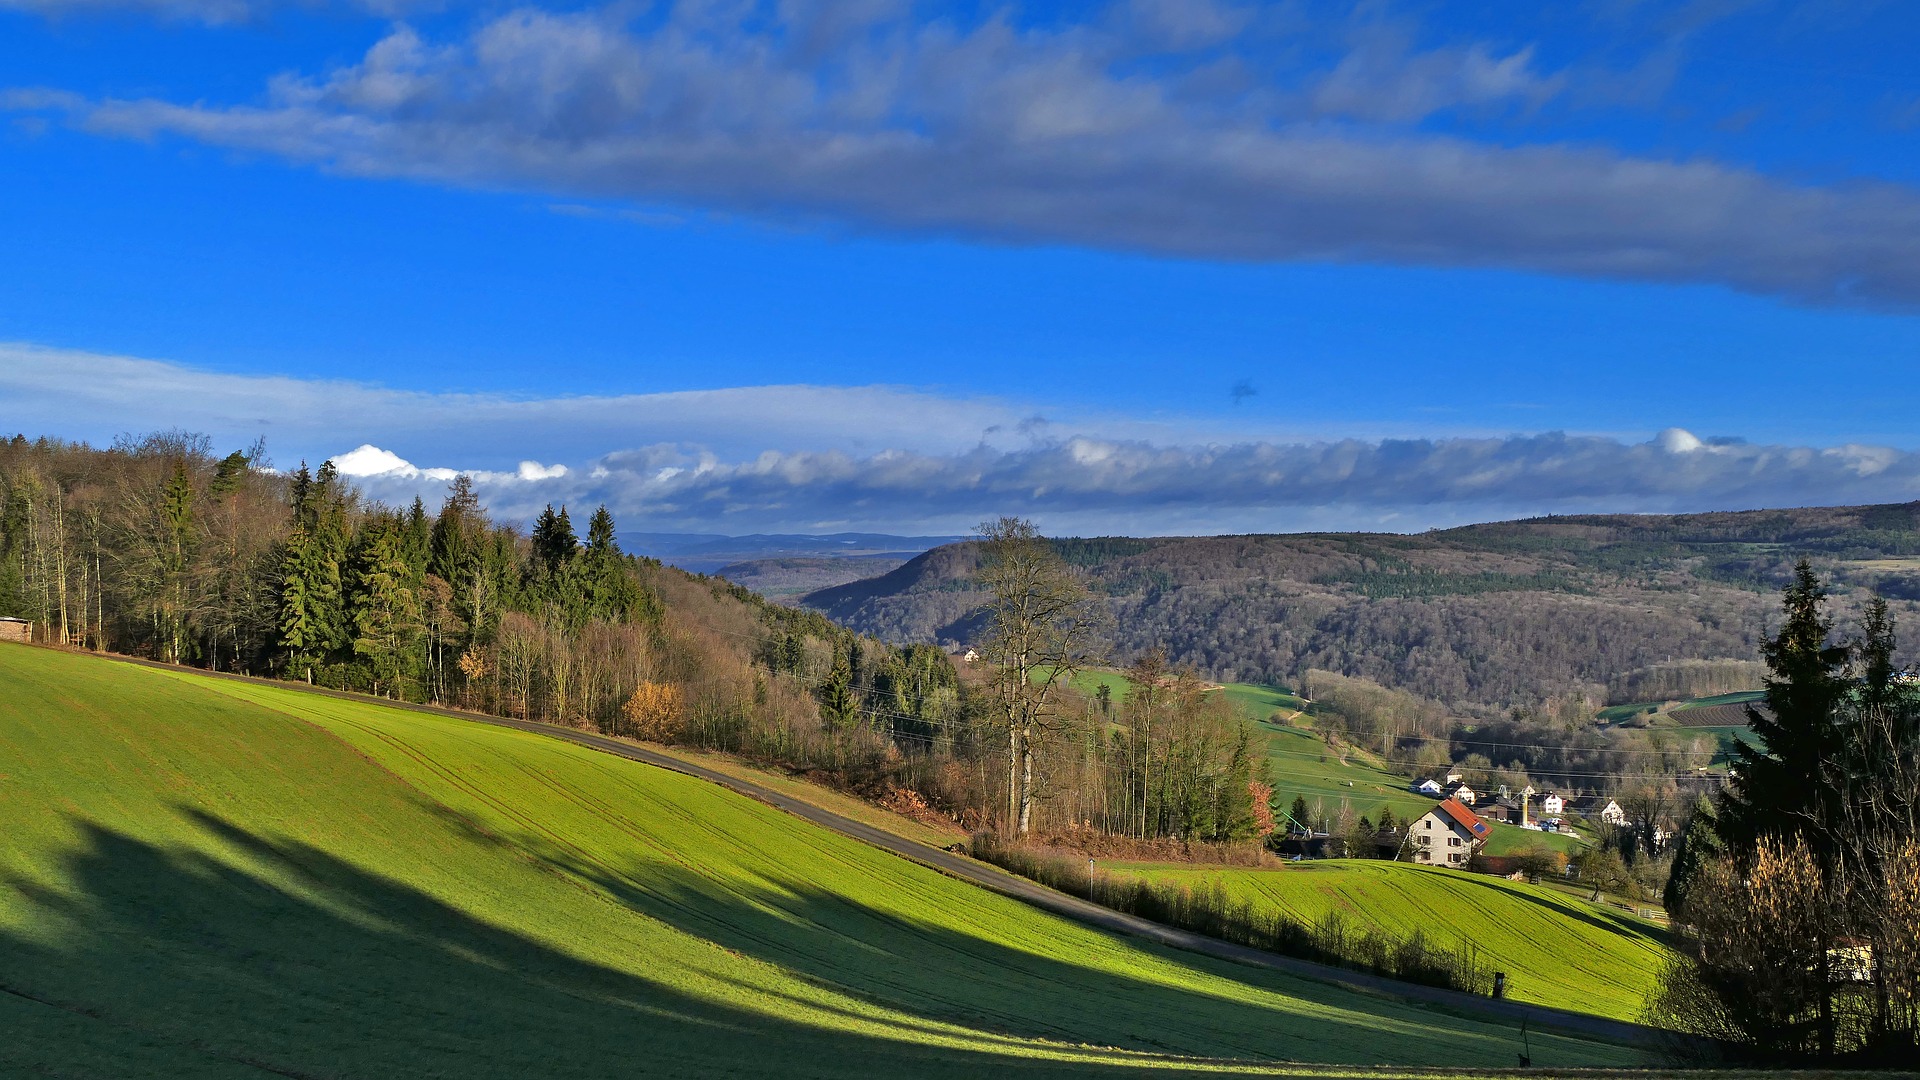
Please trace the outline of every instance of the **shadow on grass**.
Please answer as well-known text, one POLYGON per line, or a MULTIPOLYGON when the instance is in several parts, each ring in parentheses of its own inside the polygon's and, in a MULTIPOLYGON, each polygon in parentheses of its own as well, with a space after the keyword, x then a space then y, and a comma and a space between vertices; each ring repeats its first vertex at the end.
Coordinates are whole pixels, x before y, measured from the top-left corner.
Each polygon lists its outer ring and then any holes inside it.
MULTIPOLYGON (((4 883, 10 925, 36 931, 0 930, 0 986, 61 1012, 96 1051, 118 1040, 169 1061, 180 1076, 261 1070, 298 1077, 720 1075, 1128 1075, 1170 1063, 1162 1053, 1257 1059, 1400 1060, 1390 1020, 1300 1018, 1250 1001, 1091 970, 1065 960, 995 943, 947 926, 903 919, 819 890, 798 876, 722 889, 690 868, 647 866, 645 882, 566 862, 558 850, 531 853, 551 871, 589 881, 623 906, 800 976, 761 978, 715 951, 706 990, 674 985, 681 967, 637 956, 628 971, 592 962, 477 918, 409 885, 364 870, 302 842, 262 835, 192 810, 182 813, 247 859, 158 845, 90 825, 63 870, 70 890, 4 883), (951 1023, 973 1028, 962 1047, 926 1045, 951 1023), (1064 1060, 1035 1059, 1026 1039, 1058 1039, 1064 1060), (1116 1052, 1073 1049, 1077 1043, 1121 1047, 1116 1052)), ((0 1062, 67 1068, 79 1074, 159 1073, 148 1064, 84 1065, 69 1034, 0 1052, 0 1062)), ((1486 1027, 1455 1046, 1454 1060, 1506 1064, 1510 1034, 1486 1027)), ((1304 983, 1305 996, 1355 1006, 1352 996, 1304 983)), ((525 845, 469 829, 473 838, 528 853, 525 845)))
POLYGON ((1463 875, 1459 880, 1537 905, 1562 917, 1573 918, 1603 931, 1637 939, 1668 948, 1673 940, 1668 932, 1607 912, 1602 912, 1598 915, 1586 910, 1576 901, 1558 903, 1525 890, 1505 888, 1495 880, 1485 880, 1463 875))

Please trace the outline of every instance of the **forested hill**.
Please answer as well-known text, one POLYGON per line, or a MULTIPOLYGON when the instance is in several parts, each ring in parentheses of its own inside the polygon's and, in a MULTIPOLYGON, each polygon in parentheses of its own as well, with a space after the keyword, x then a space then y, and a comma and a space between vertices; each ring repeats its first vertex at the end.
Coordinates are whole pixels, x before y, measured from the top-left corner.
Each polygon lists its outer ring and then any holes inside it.
MULTIPOLYGON (((1871 591, 1887 596, 1914 641, 1920 624, 1920 503, 1895 505, 1652 516, 1573 516, 1485 524, 1423 534, 1309 534, 1056 541, 1059 551, 1108 597, 1115 618, 1110 652, 1121 662, 1154 645, 1219 680, 1292 684, 1313 668, 1362 677, 1465 708, 1495 709, 1575 694, 1597 701, 1680 696, 1757 685, 1759 643, 1778 607, 1778 591, 1795 559, 1806 555, 1833 584, 1843 625, 1871 591), (1687 663, 1722 658, 1738 663, 1687 663)), ((979 631, 975 548, 958 544, 935 549, 886 575, 811 593, 801 602, 850 627, 895 642, 968 643, 979 631)))
POLYGON ((745 589, 622 552, 613 516, 603 507, 588 513, 580 537, 565 506, 546 508, 530 532, 490 518, 465 476, 456 479, 438 506, 389 507, 367 499, 331 467, 274 471, 255 449, 219 455, 205 436, 169 432, 122 439, 106 450, 52 439, 0 438, 0 616, 30 620, 34 640, 496 713, 743 752, 830 771, 891 760, 892 739, 918 738, 960 716, 958 678, 945 657, 930 648, 898 650, 858 637, 813 613, 770 604, 745 589))

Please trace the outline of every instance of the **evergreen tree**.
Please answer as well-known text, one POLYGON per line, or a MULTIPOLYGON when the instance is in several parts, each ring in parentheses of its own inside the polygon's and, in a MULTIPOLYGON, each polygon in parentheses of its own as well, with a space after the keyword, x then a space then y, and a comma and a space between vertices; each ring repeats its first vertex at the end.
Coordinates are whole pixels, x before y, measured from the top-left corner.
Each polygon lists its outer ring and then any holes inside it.
POLYGON ((577 554, 578 542, 564 506, 556 513, 550 503, 536 520, 532 535, 533 554, 538 568, 550 575, 558 573, 577 554))
POLYGON ((588 538, 580 557, 583 582, 588 594, 590 615, 613 622, 626 622, 634 618, 642 606, 640 587, 630 574, 616 541, 614 518, 603 504, 595 510, 589 521, 588 538))
POLYGON ((1668 880, 1664 888, 1662 902, 1672 917, 1684 921, 1687 897, 1703 868, 1725 853, 1712 800, 1703 794, 1694 804, 1691 814, 1674 843, 1673 858, 1668 880))
POLYGON ((818 698, 822 718, 831 732, 851 724, 858 714, 858 705, 852 688, 851 669, 845 651, 836 650, 834 665, 818 689, 818 698))
POLYGON ((327 608, 336 600, 329 592, 330 576, 319 543, 307 525, 296 525, 283 548, 280 579, 278 632, 281 643, 289 652, 290 674, 311 679, 311 668, 323 659, 331 644, 327 626, 327 608))
POLYGON ((188 575, 191 567, 195 535, 194 492, 185 459, 176 459, 160 497, 160 516, 164 531, 159 569, 163 578, 154 612, 156 627, 166 658, 178 663, 182 658, 190 600, 188 575))
POLYGON ((215 465, 215 473, 209 487, 210 494, 216 498, 221 498, 238 490, 247 472, 250 462, 248 455, 240 451, 233 451, 215 465))
POLYGON ((1290 831, 1311 831, 1310 818, 1310 812, 1303 795, 1297 795, 1289 809, 1290 823, 1290 831))
POLYGON ((368 663, 376 694, 383 690, 396 697, 404 696, 404 681, 416 668, 416 642, 423 629, 417 595, 409 583, 411 570, 405 559, 405 528, 390 521, 381 521, 368 530, 369 536, 356 560, 351 601, 354 635, 351 650, 368 663))
POLYGON ((1759 746, 1735 743, 1730 781, 1718 810, 1719 833, 1734 851, 1752 851, 1762 837, 1802 837, 1819 856, 1830 853, 1823 838, 1840 811, 1829 771, 1845 746, 1839 711, 1851 692, 1847 672, 1849 649, 1830 640, 1832 627, 1821 582, 1804 559, 1799 562, 1784 597, 1784 622, 1762 651, 1771 673, 1765 684, 1767 710, 1747 708, 1747 718, 1759 746))

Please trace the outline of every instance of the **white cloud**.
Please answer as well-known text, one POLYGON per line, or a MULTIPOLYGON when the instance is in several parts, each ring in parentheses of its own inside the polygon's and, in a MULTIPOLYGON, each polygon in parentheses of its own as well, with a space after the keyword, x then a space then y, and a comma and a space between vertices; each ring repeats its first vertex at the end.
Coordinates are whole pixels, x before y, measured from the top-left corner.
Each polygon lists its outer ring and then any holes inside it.
POLYGON ((1142 4, 1118 21, 1033 30, 992 15, 975 24, 868 13, 849 20, 803 4, 784 20, 726 5, 680 4, 641 30, 619 8, 562 13, 523 9, 482 21, 468 37, 433 40, 402 26, 346 67, 278 79, 259 101, 191 105, 152 99, 46 104, 94 133, 143 139, 166 135, 275 155, 347 174, 510 188, 626 204, 646 214, 689 210, 1023 244, 1066 244, 1219 260, 1332 260, 1505 267, 1625 279, 1706 282, 1805 300, 1910 305, 1920 301, 1920 194, 1898 183, 1813 186, 1714 161, 1637 157, 1594 146, 1514 143, 1509 131, 1483 141, 1421 132, 1418 121, 1438 110, 1534 110, 1565 92, 1566 75, 1541 70, 1529 46, 1470 43, 1426 50, 1365 38, 1328 72, 1276 71, 1252 50, 1219 43, 1249 16, 1231 8, 1170 22, 1166 5, 1142 4))
POLYGON ((94 16, 121 11, 137 12, 165 20, 195 22, 216 25, 246 22, 288 7, 318 8, 331 6, 356 10, 379 16, 396 16, 410 11, 429 10, 443 6, 441 0, 0 0, 0 9, 23 10, 54 18, 94 16))
POLYGON ((899 388, 758 387, 713 391, 547 399, 405 392, 360 384, 198 372, 158 362, 0 345, 0 420, 33 433, 107 440, 117 433, 179 427, 213 434, 219 446, 244 445, 264 431, 281 466, 327 458, 375 497, 401 504, 417 495, 434 502, 457 472, 469 473, 494 510, 509 517, 530 517, 547 503, 608 504, 628 529, 752 532, 848 528, 950 534, 1000 512, 1026 514, 1055 531, 1093 533, 1207 532, 1346 527, 1409 529, 1548 512, 1673 511, 1920 499, 1920 454, 1890 447, 1759 445, 1672 429, 1629 438, 1557 433, 1366 438, 1084 415, 1030 403, 955 398, 899 388))

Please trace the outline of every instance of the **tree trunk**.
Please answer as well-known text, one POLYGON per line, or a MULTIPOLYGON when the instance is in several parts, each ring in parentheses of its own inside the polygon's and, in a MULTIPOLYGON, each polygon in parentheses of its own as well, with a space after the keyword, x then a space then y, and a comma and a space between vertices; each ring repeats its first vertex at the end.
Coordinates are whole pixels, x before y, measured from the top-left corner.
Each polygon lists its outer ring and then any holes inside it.
POLYGON ((1029 834, 1031 827, 1032 799, 1032 779, 1033 757, 1031 747, 1030 733, 1023 733, 1019 758, 1020 766, 1020 782, 1018 810, 1018 832, 1023 837, 1029 834))
POLYGON ((1020 818, 1022 802, 1020 764, 1023 753, 1020 731, 1017 722, 1009 722, 1008 788, 1006 824, 1011 827, 1016 827, 1020 818))

